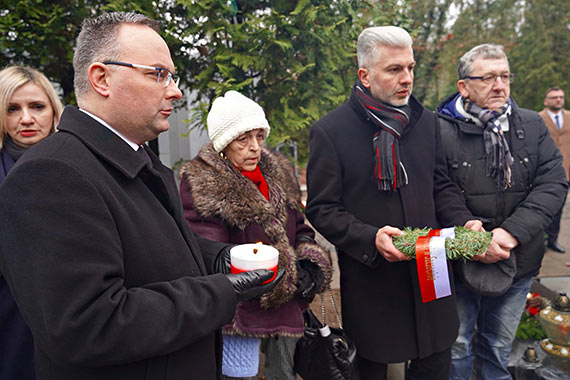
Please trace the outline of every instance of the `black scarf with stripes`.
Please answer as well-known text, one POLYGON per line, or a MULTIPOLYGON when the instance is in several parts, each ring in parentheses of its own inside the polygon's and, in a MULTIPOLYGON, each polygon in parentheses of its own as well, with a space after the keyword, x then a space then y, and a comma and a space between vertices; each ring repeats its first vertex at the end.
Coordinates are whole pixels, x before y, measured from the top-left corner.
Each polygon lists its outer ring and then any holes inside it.
POLYGON ((368 89, 362 85, 361 81, 357 81, 353 87, 351 96, 360 104, 365 115, 378 127, 378 131, 374 134, 372 143, 374 155, 374 168, 373 177, 379 189, 383 191, 394 190, 408 184, 408 179, 407 174, 403 164, 400 160, 399 143, 399 139, 405 127, 408 125, 411 111, 409 105, 397 107, 375 100, 368 89))

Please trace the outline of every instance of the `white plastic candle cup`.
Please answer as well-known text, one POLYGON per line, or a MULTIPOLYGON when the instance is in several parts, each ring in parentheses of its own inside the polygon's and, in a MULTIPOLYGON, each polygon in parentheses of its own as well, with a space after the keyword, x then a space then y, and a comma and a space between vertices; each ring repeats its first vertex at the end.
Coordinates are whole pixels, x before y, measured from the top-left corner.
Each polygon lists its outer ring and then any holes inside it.
POLYGON ((268 269, 273 271, 273 276, 268 280, 263 283, 267 283, 273 281, 276 276, 278 264, 278 250, 271 246, 260 244, 244 244, 235 246, 230 250, 231 266, 231 273, 235 274, 258 269, 268 269))

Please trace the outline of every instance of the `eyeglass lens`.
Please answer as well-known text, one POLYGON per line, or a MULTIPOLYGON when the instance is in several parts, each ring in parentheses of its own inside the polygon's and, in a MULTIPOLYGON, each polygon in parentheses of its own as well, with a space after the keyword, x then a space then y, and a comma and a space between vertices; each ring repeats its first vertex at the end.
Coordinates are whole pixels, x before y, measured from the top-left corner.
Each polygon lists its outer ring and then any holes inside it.
POLYGON ((158 75, 157 80, 161 85, 167 86, 170 84, 171 80, 174 80, 175 85, 178 86, 180 78, 166 70, 160 70, 158 75))
POLYGON ((485 75, 482 79, 483 83, 489 84, 494 83, 497 79, 499 77, 504 84, 511 83, 513 79, 514 75, 512 74, 503 74, 499 75, 489 74, 490 75, 485 75))

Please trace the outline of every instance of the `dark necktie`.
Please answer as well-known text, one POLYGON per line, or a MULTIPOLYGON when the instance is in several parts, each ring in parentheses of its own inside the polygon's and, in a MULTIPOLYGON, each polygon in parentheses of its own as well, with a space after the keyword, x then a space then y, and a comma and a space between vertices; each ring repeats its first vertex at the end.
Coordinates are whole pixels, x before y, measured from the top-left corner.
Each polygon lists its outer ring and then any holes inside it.
POLYGON ((559 117, 559 115, 555 115, 555 122, 558 129, 560 130, 561 128, 559 117))
POLYGON ((136 151, 139 156, 145 160, 150 168, 152 168, 152 162, 150 157, 146 151, 145 150, 143 146, 139 146, 139 149, 136 151))

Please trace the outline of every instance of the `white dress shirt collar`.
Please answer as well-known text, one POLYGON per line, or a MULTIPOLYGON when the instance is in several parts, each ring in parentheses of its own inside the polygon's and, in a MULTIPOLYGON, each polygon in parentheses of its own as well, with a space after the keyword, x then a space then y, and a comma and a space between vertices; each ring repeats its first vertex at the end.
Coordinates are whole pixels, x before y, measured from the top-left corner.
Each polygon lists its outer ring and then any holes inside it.
POLYGON ((99 117, 83 109, 80 108, 78 109, 91 117, 103 125, 114 133, 127 143, 135 152, 139 149, 139 145, 133 142, 128 139, 122 134, 102 119, 99 117))
POLYGON ((564 123, 563 113, 562 110, 560 110, 556 113, 552 112, 551 110, 547 108, 546 110, 548 115, 549 115, 554 124, 556 125, 555 115, 556 116, 558 116, 560 125, 560 127, 561 129, 564 123))

